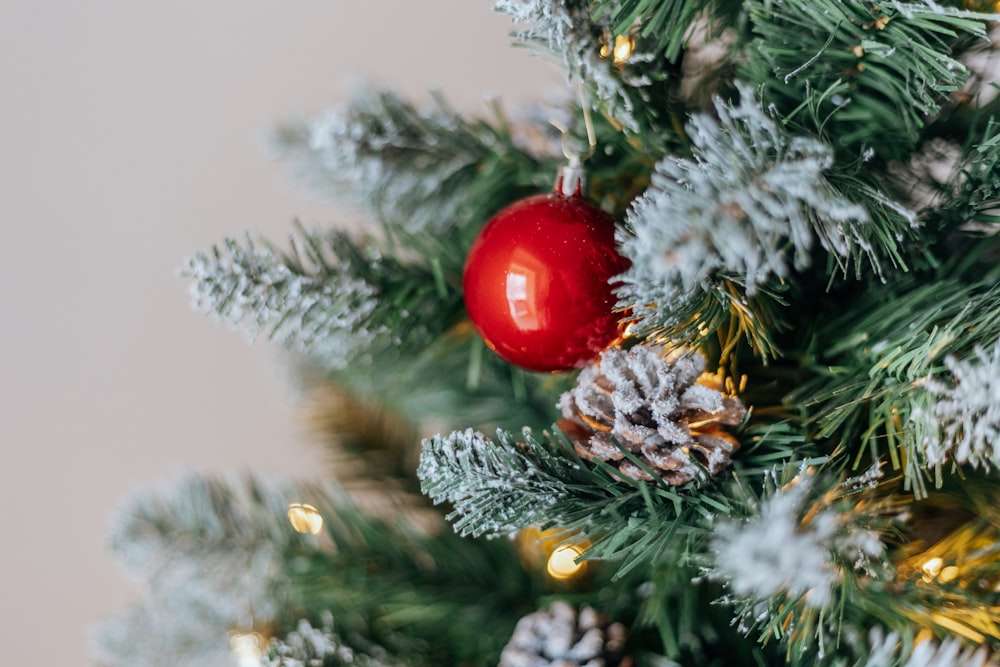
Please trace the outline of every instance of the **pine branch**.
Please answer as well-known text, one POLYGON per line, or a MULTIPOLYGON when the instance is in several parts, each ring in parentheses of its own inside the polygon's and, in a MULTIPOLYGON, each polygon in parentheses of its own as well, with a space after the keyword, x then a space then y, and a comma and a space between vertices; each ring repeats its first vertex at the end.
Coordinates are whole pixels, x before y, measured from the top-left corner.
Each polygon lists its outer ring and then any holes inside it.
MULTIPOLYGON (((930 494, 924 501, 907 503, 905 517, 909 525, 903 542, 890 553, 896 575, 856 601, 870 617, 869 624, 879 626, 900 638, 900 645, 884 656, 899 662, 873 664, 901 664, 910 656, 927 656, 931 649, 915 647, 917 635, 933 636, 932 647, 950 647, 940 658, 949 664, 943 655, 961 653, 971 659, 974 648, 987 646, 988 652, 978 653, 978 659, 996 658, 1000 640, 995 587, 1000 578, 997 556, 998 520, 1000 514, 994 502, 998 486, 995 478, 972 474, 930 494)), ((873 657, 889 648, 873 649, 873 657)))
POLYGON ((351 509, 341 499, 330 495, 313 502, 325 519, 325 534, 332 542, 332 549, 288 553, 286 571, 289 583, 288 609, 300 617, 318 619, 329 612, 337 622, 340 634, 384 647, 392 656, 405 656, 405 664, 434 666, 448 664, 493 665, 519 616, 534 605, 535 584, 521 567, 509 544, 502 541, 487 542, 463 539, 451 533, 425 535, 397 522, 371 520, 351 509))
POLYGON ((690 38, 692 28, 701 20, 706 20, 717 31, 722 27, 735 22, 736 16, 742 9, 742 3, 735 0, 640 0, 633 2, 614 2, 610 0, 599 0, 593 5, 592 14, 596 16, 608 15, 612 33, 616 35, 628 34, 635 26, 639 26, 639 36, 655 39, 656 49, 670 62, 676 61, 690 38))
POLYGON ((886 563, 886 540, 898 537, 897 518, 904 503, 892 497, 876 495, 880 474, 876 467, 856 479, 839 481, 811 470, 786 466, 769 474, 762 499, 749 501, 748 516, 741 521, 726 521, 717 526, 711 540, 714 562, 708 570, 709 577, 725 582, 728 593, 720 599, 732 607, 742 633, 755 634, 760 642, 780 641, 791 664, 811 653, 820 657, 839 643, 839 629, 847 622, 864 627, 864 601, 878 583, 889 579, 893 573, 886 563))
POLYGON ((755 38, 750 44, 741 77, 764 86, 764 100, 809 133, 822 133, 837 149, 856 154, 869 147, 886 159, 904 159, 917 144, 928 118, 934 118, 948 102, 948 96, 965 82, 970 72, 957 58, 963 37, 985 37, 984 15, 943 7, 934 2, 870 2, 866 0, 793 0, 778 3, 757 1, 750 3, 750 22, 755 38), (787 35, 795 34, 795 48, 788 48, 787 35))
POLYGON ((494 106, 495 120, 465 120, 438 95, 432 108, 421 110, 388 91, 369 91, 359 94, 343 109, 332 111, 306 124, 289 124, 279 130, 275 143, 280 154, 291 162, 300 179, 324 195, 342 201, 346 198, 370 208, 384 224, 395 226, 412 235, 447 235, 457 232, 471 242, 470 226, 474 232, 488 217, 507 202, 551 185, 555 168, 516 146, 500 107, 494 106))
POLYGON ((264 331, 288 346, 294 345, 336 366, 345 364, 371 334, 365 325, 376 304, 373 286, 348 274, 344 265, 330 266, 324 262, 317 267, 298 266, 282 256, 269 244, 258 246, 248 236, 243 248, 232 238, 225 241, 225 252, 216 246, 210 254, 200 253, 189 259, 181 273, 192 280, 191 297, 195 308, 215 315, 221 321, 233 327, 241 327, 251 341, 264 331))
POLYGON ((1000 125, 994 117, 990 116, 981 132, 967 143, 959 163, 955 165, 953 177, 940 196, 939 203, 931 218, 940 229, 951 230, 964 228, 968 231, 989 231, 999 221, 996 209, 1000 192, 1000 125))
POLYGON ((669 113, 660 115, 676 106, 667 94, 667 80, 672 74, 671 61, 658 53, 657 38, 636 34, 631 24, 620 29, 613 23, 621 23, 620 15, 605 3, 594 4, 586 0, 560 0, 553 2, 542 0, 496 0, 494 10, 511 16, 514 23, 521 27, 513 34, 517 40, 561 58, 570 84, 583 84, 601 108, 629 133, 652 139, 649 128, 656 128, 662 133, 670 135, 669 113), (613 47, 615 35, 632 38, 634 45, 626 62, 617 62, 606 53, 602 56, 602 46, 613 47))
POLYGON ((534 585, 506 543, 465 540, 451 534, 429 535, 396 521, 373 520, 357 511, 342 492, 333 487, 302 484, 272 484, 257 478, 242 480, 190 476, 166 491, 138 494, 126 507, 111 542, 121 562, 147 585, 147 599, 136 609, 104 625, 99 634, 102 657, 112 666, 206 665, 228 663, 226 634, 231 630, 272 627, 282 633, 303 619, 320 622, 330 612, 350 647, 378 656, 405 656, 405 665, 493 664, 518 617, 533 605, 534 585), (286 517, 290 502, 309 502, 324 519, 322 533, 316 538, 295 532, 286 517))
POLYGON ((871 630, 868 635, 870 654, 859 659, 855 664, 859 667, 996 667, 997 663, 985 647, 967 647, 959 640, 951 639, 940 642, 926 640, 916 644, 911 637, 902 637, 896 632, 885 633, 881 628, 877 627, 871 630))
POLYGON ((498 442, 493 442, 481 433, 470 430, 455 432, 446 437, 436 436, 425 441, 418 472, 424 492, 437 504, 446 502, 455 507, 448 519, 456 519, 455 528, 461 535, 497 537, 550 519, 550 508, 567 497, 562 480, 572 464, 569 460, 555 456, 531 438, 523 448, 531 455, 524 454, 521 446, 503 432, 498 432, 498 442))
POLYGON ((619 307, 630 308, 635 318, 631 331, 634 335, 669 344, 675 341, 684 341, 687 346, 702 347, 719 339, 721 348, 729 354, 746 343, 754 354, 765 360, 780 357, 781 351, 775 336, 789 327, 784 286, 761 286, 753 297, 747 296, 745 289, 736 277, 720 276, 717 285, 712 289, 691 294, 681 299, 671 284, 645 285, 641 297, 648 302, 641 306, 634 302, 640 297, 638 286, 627 285, 619 290, 619 307))
MULTIPOLYGON (((932 280, 912 278, 865 291, 864 296, 844 306, 845 315, 820 328, 819 337, 825 368, 817 369, 817 378, 789 396, 791 401, 816 407, 809 420, 818 427, 818 438, 834 438, 850 447, 841 453, 858 460, 866 453, 873 460, 879 460, 886 452, 895 468, 904 468, 907 481, 920 496, 925 493, 922 469, 931 460, 940 463, 941 446, 947 448, 929 416, 934 414, 935 394, 924 387, 929 377, 946 377, 945 359, 952 356, 961 361, 975 356, 975 345, 1000 339, 1000 291, 991 272, 982 277, 985 268, 974 261, 974 252, 965 269, 980 280, 967 282, 953 278, 932 280)), ((958 420, 973 419, 978 403, 948 410, 944 402, 938 410, 958 420)), ((948 392, 941 390, 938 398, 944 398, 948 392)), ((986 417, 983 428, 991 423, 986 417)), ((931 388, 945 385, 931 383, 931 388)))
MULTIPOLYGON (((454 509, 448 517, 460 534, 499 537, 540 522, 587 540, 591 545, 585 557, 614 562, 614 578, 625 577, 630 571, 651 567, 662 561, 676 545, 707 534, 709 520, 717 514, 726 515, 733 511, 733 497, 743 497, 741 489, 697 480, 680 487, 648 483, 621 476, 614 468, 600 462, 588 465, 578 458, 567 439, 546 434, 541 441, 525 430, 523 443, 515 441, 511 435, 500 430, 496 442, 470 430, 426 439, 418 473, 425 493, 436 503, 449 502, 454 509)), ((744 468, 752 472, 780 461, 803 460, 813 452, 811 448, 779 425, 756 429, 747 434, 748 443, 743 458, 735 463, 738 478, 744 468)), ((633 463, 641 467, 641 461, 633 456, 633 463)))
POLYGON ((774 314, 780 301, 768 286, 810 266, 819 247, 833 259, 840 271, 862 273, 862 266, 881 276, 884 262, 899 263, 898 240, 911 233, 912 215, 888 215, 890 202, 843 172, 837 179, 866 204, 883 204, 874 215, 836 189, 825 172, 836 172, 831 148, 816 140, 788 135, 757 103, 748 87, 740 86, 741 100, 733 105, 717 101, 718 122, 704 115, 693 118, 688 130, 693 146, 693 159, 667 158, 658 163, 651 188, 635 202, 626 219, 630 229, 621 235, 622 252, 633 264, 623 276, 619 307, 633 309, 640 333, 667 337, 690 334, 693 320, 702 339, 733 320, 762 356, 774 353, 770 332, 781 328, 781 316, 774 314))
POLYGON ((391 337, 400 352, 422 348, 452 325, 461 311, 459 294, 437 275, 432 267, 426 268, 363 249, 343 233, 334 234, 327 239, 302 231, 300 241, 293 238, 290 253, 283 254, 265 240, 260 246, 247 236, 244 247, 232 239, 225 241, 225 252, 217 247, 188 259, 181 274, 192 280, 191 290, 193 305, 232 327, 242 329, 252 341, 262 332, 288 346, 298 348, 330 370, 346 367, 357 356, 378 346, 383 339, 391 337))
POLYGON ((226 664, 230 658, 226 633, 237 627, 250 628, 256 621, 263 626, 283 613, 281 551, 300 548, 306 539, 294 532, 284 516, 290 500, 301 501, 306 496, 288 485, 283 486, 252 477, 243 481, 188 476, 166 488, 135 493, 119 510, 109 544, 122 569, 142 583, 145 597, 132 608, 99 626, 95 636, 98 654, 104 664, 116 667, 158 667, 169 664, 197 667, 226 664))

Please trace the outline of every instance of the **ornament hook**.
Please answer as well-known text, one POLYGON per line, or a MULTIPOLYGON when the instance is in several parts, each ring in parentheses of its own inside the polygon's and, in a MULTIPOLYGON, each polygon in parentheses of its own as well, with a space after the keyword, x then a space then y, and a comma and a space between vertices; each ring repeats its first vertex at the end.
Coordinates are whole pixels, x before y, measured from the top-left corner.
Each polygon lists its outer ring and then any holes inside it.
POLYGON ((548 121, 561 132, 561 146, 564 157, 568 160, 568 164, 562 168, 555 188, 567 196, 582 194, 583 184, 583 162, 593 156, 596 151, 596 134, 590 109, 586 102, 582 81, 579 86, 580 102, 587 134, 588 148, 587 153, 582 155, 570 147, 570 134, 568 128, 554 120, 548 121))

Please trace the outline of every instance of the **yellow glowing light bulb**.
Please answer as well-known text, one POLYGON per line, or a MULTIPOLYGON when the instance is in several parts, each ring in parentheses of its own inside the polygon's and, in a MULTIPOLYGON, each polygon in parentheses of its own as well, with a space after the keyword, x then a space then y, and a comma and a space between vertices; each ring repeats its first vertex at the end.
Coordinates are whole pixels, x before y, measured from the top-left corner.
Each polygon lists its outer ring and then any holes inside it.
POLYGON ((318 510, 314 507, 310 505, 301 503, 293 503, 289 506, 288 513, 288 518, 294 529, 300 533, 308 533, 316 535, 322 530, 323 523, 323 519, 318 510))
POLYGON ((929 582, 935 578, 941 571, 943 564, 943 560, 939 557, 932 557, 923 563, 921 567, 924 573, 923 580, 929 582))
POLYGON ((615 37, 615 42, 613 52, 613 63, 620 64, 628 60, 632 53, 634 48, 634 40, 627 36, 620 35, 615 37))
POLYGON ((955 566, 949 566, 942 569, 938 578, 941 583, 948 583, 955 580, 959 574, 959 568, 955 566))
POLYGON ((546 569, 547 574, 554 579, 565 580, 580 576, 586 569, 586 562, 576 563, 576 559, 584 552, 578 545, 561 545, 552 552, 547 560, 546 569))

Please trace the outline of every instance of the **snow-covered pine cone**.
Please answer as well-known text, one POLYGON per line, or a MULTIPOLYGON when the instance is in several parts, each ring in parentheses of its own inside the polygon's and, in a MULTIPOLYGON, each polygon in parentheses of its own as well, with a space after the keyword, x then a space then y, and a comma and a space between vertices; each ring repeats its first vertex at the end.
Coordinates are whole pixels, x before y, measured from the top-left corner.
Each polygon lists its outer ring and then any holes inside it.
POLYGON ((539 610, 520 619, 509 642, 502 651, 499 667, 630 667, 633 663, 631 659, 621 657, 626 635, 625 627, 619 623, 610 623, 592 608, 585 605, 578 611, 566 602, 556 601, 546 610, 539 610))
POLYGON ((740 399, 721 393, 713 376, 703 375, 706 362, 702 354, 690 353, 675 357, 665 357, 661 347, 639 345, 627 351, 616 348, 605 350, 598 363, 583 369, 574 388, 561 396, 559 404, 563 417, 558 426, 574 441, 576 450, 584 459, 605 461, 629 478, 649 481, 653 479, 647 472, 626 458, 616 442, 656 473, 668 484, 678 486, 707 473, 715 475, 728 465, 739 443, 724 427, 738 425, 747 413, 740 399))

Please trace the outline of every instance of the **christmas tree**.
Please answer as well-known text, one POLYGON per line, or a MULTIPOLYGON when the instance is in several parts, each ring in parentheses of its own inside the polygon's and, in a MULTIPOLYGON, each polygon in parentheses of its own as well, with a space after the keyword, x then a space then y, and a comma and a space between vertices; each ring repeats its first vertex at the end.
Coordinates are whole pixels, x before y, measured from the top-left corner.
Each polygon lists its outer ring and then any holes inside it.
POLYGON ((985 666, 1000 660, 1000 279, 995 213, 1000 187, 1000 104, 991 77, 993 2, 841 0, 499 0, 493 8, 512 17, 516 41, 561 65, 569 82, 562 102, 512 114, 497 104, 482 118, 465 118, 441 99, 423 109, 385 90, 366 90, 341 109, 277 131, 276 144, 304 182, 329 195, 367 206, 372 226, 363 234, 296 228, 287 245, 249 237, 229 239, 184 263, 195 306, 253 338, 263 335, 294 349, 315 426, 338 458, 327 478, 303 481, 191 476, 168 488, 138 493, 121 510, 111 544, 123 567, 147 582, 147 598, 100 628, 99 663, 106 666, 501 665, 508 667, 686 665, 985 666))

